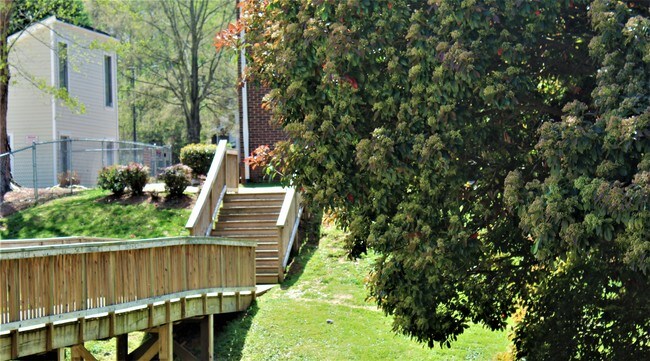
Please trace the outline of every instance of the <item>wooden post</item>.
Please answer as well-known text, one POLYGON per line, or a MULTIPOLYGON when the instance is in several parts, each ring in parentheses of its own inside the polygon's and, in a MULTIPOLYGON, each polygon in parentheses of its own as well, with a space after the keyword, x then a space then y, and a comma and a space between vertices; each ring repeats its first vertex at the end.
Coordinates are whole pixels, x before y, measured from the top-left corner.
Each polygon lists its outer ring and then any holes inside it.
POLYGON ((159 361, 173 361, 173 323, 167 323, 159 327, 159 333, 158 331, 159 339, 159 361))
POLYGON ((117 336, 116 345, 116 356, 118 361, 126 361, 128 358, 128 334, 124 334, 117 336))
POLYGON ((71 350, 72 361, 97 361, 95 357, 87 350, 83 344, 79 344, 72 347, 71 350))
POLYGON ((200 327, 201 337, 201 359, 210 361, 214 360, 214 318, 212 314, 210 314, 202 318, 200 327))

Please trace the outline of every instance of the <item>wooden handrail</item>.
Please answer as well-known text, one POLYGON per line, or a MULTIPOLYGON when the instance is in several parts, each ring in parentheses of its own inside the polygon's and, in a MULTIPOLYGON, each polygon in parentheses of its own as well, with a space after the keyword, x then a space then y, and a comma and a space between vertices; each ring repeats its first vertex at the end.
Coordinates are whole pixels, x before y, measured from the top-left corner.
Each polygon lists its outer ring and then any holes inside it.
POLYGON ((278 218, 276 226, 281 227, 286 225, 289 217, 290 212, 291 212, 296 192, 294 188, 288 188, 287 192, 286 192, 278 218))
POLYGON ((212 292, 236 292, 253 291, 255 286, 255 242, 207 237, 180 237, 174 238, 59 244, 0 249, 0 331, 9 330, 67 319, 82 317, 165 301, 181 297, 212 292))
POLYGON ((185 226, 189 231, 191 236, 206 236, 210 233, 213 221, 213 216, 223 199, 227 185, 227 171, 237 172, 239 168, 230 170, 228 169, 226 160, 227 150, 227 140, 221 140, 218 145, 210 168, 196 203, 185 226))
POLYGON ((280 252, 281 260, 284 262, 279 262, 279 268, 278 270, 279 280, 282 281, 286 264, 293 242, 302 211, 300 193, 296 192, 294 188, 289 188, 286 193, 285 196, 276 225, 278 232, 278 248, 280 252))
POLYGON ((87 237, 74 237, 43 238, 27 239, 20 239, 0 240, 0 249, 8 248, 13 247, 22 247, 39 246, 59 244, 88 243, 93 242, 97 242, 118 241, 118 239, 107 238, 87 237))
POLYGON ((303 211, 303 206, 300 206, 297 214, 295 218, 296 220, 293 226, 289 239, 287 243, 287 251, 285 254, 282 265, 283 268, 286 268, 288 263, 290 254, 294 244, 295 239, 297 235, 299 226, 303 211))

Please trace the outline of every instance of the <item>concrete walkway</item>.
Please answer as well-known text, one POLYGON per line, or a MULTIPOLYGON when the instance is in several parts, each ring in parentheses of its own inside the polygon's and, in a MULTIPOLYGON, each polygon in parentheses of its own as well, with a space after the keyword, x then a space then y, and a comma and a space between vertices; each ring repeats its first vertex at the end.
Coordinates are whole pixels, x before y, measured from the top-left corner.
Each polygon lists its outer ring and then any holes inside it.
MULTIPOLYGON (((165 184, 163 183, 147 183, 142 191, 147 192, 156 192, 160 193, 165 192, 165 184)), ((185 189, 184 193, 198 193, 199 191, 199 187, 193 186, 189 186, 185 189)))

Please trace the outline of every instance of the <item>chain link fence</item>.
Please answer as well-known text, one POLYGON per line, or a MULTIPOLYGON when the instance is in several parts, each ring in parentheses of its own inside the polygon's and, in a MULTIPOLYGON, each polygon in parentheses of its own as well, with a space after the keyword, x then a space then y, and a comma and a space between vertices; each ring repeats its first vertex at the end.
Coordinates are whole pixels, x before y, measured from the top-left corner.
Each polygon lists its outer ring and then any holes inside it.
MULTIPOLYGON (((95 139, 72 139, 71 138, 45 142, 34 142, 31 146, 19 149, 0 155, 0 163, 9 159, 13 182, 23 189, 29 188, 34 190, 34 199, 38 200, 39 195, 63 188, 69 188, 71 192, 74 186, 95 187, 99 171, 104 167, 117 164, 125 165, 131 162, 138 162, 150 168, 150 177, 156 177, 162 169, 172 164, 171 146, 161 146, 132 142, 95 139)), ((0 167, 0 187, 4 186, 4 178, 5 167, 0 167)))

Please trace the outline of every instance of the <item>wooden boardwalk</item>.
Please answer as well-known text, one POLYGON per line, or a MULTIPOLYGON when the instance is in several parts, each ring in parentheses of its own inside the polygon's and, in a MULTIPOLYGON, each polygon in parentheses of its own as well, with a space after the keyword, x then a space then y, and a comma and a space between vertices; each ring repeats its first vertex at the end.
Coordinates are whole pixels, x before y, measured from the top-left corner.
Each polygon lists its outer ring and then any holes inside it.
MULTIPOLYGON (((255 242, 204 237, 174 238, 124 241, 86 238, 73 238, 3 242, 0 252, 0 289, 4 290, 0 299, 0 361, 73 346, 73 354, 84 354, 83 341, 113 337, 140 330, 156 331, 159 335, 170 331, 174 322, 184 319, 205 316, 210 319, 215 314, 245 310, 255 297, 255 242)), ((152 344, 148 349, 151 356, 166 352, 170 354, 172 341, 159 337, 153 355, 152 344)))

